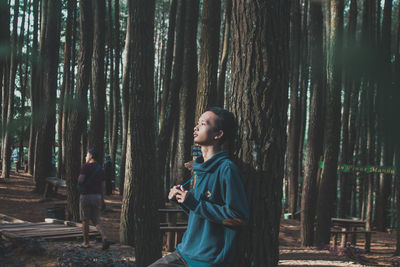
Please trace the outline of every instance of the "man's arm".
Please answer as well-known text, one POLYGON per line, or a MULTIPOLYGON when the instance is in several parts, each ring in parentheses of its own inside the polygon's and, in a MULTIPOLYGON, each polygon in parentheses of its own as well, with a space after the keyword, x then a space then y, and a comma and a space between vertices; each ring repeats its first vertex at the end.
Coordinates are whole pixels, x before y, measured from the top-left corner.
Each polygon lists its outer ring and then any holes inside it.
POLYGON ((223 185, 220 193, 223 199, 223 203, 219 204, 201 199, 196 199, 192 193, 185 190, 179 192, 176 196, 177 201, 191 211, 205 219, 215 223, 220 223, 226 226, 232 227, 245 225, 248 221, 249 215, 247 200, 242 182, 239 174, 237 168, 228 165, 221 174, 222 175, 221 179, 223 185))

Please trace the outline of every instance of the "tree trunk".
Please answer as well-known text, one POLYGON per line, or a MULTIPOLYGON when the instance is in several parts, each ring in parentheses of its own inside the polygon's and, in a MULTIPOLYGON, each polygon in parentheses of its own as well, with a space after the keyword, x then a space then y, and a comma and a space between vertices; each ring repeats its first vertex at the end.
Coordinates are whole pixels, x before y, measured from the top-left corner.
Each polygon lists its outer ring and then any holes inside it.
POLYGON ((10 172, 11 163, 9 159, 11 154, 11 148, 13 140, 12 140, 15 133, 15 129, 13 125, 14 109, 14 91, 17 68, 18 44, 18 37, 17 33, 18 23, 18 17, 20 16, 14 14, 19 14, 19 1, 14 1, 14 7, 13 30, 11 38, 10 57, 10 62, 9 73, 8 77, 4 76, 4 79, 9 79, 7 84, 4 82, 4 90, 8 90, 7 97, 8 97, 7 104, 7 109, 3 110, 5 125, 4 134, 2 140, 3 151, 2 152, 2 178, 9 178, 10 172), (5 86, 6 84, 8 88, 5 86))
POLYGON ((277 266, 279 257, 279 228, 281 211, 282 185, 286 139, 287 105, 287 92, 289 81, 289 60, 288 56, 289 32, 289 1, 245 1, 233 0, 232 23, 233 40, 232 47, 232 81, 231 86, 233 94, 232 108, 237 118, 239 129, 239 146, 236 152, 238 165, 242 172, 250 209, 250 219, 248 228, 240 240, 236 266, 277 266), (268 225, 269 231, 263 231, 265 225, 268 225))
POLYGON ((394 155, 395 161, 395 184, 396 192, 395 190, 396 196, 396 216, 397 218, 395 226, 396 230, 396 249, 394 253, 394 255, 400 255, 400 144, 396 144, 395 151, 395 157, 394 155))
POLYGON ((96 161, 102 165, 104 157, 104 140, 105 118, 104 110, 105 102, 105 93, 104 70, 105 39, 104 32, 105 34, 105 0, 92 1, 93 9, 94 27, 92 65, 92 81, 93 103, 92 110, 93 117, 91 117, 90 130, 90 134, 88 137, 89 147, 94 149, 97 156, 96 161))
MULTIPOLYGON (((386 113, 387 111, 386 105, 391 94, 391 90, 393 78, 391 66, 391 43, 392 7, 392 0, 387 0, 385 3, 383 20, 382 25, 382 38, 381 42, 382 60, 382 73, 377 96, 378 120, 381 130, 383 141, 383 159, 382 163, 385 165, 391 166, 393 162, 393 150, 391 146, 387 131, 382 124, 388 124, 387 120, 391 115, 386 113)), ((389 203, 391 179, 391 175, 381 174, 379 181, 379 188, 376 201, 376 225, 378 231, 384 231, 388 224, 388 214, 390 206, 389 203)))
POLYGON ((331 217, 334 215, 336 199, 337 168, 339 151, 340 133, 340 115, 341 75, 341 52, 342 42, 343 20, 343 11, 344 5, 343 0, 335 0, 330 2, 331 10, 330 33, 330 42, 328 46, 329 51, 328 62, 328 86, 329 90, 328 95, 328 101, 326 117, 324 143, 324 166, 318 192, 317 211, 316 244, 320 245, 329 243, 331 221, 331 217))
POLYGON ((127 150, 127 167, 125 183, 125 192, 122 205, 120 231, 122 244, 135 244, 136 266, 147 266, 161 256, 161 244, 158 215, 158 202, 156 197, 147 197, 159 193, 157 188, 161 187, 161 180, 156 178, 157 171, 154 167, 155 153, 155 147, 154 143, 155 137, 153 112, 154 106, 154 45, 153 41, 154 29, 154 1, 132 1, 131 5, 133 17, 132 29, 132 37, 134 41, 132 49, 132 72, 134 79, 130 92, 130 111, 127 150))
POLYGON ((157 141, 157 162, 160 167, 157 168, 159 172, 158 177, 163 177, 164 175, 162 172, 166 163, 166 155, 170 144, 177 144, 170 141, 173 129, 179 115, 178 105, 180 88, 182 83, 183 56, 184 40, 184 11, 185 1, 181 0, 178 0, 177 6, 175 34, 176 36, 176 41, 174 50, 175 58, 173 69, 172 79, 170 85, 165 114, 165 117, 160 119, 161 123, 157 141))
POLYGON ((298 176, 299 138, 298 138, 300 127, 300 120, 301 118, 298 93, 299 89, 299 76, 300 54, 301 22, 299 1, 291 1, 291 8, 290 49, 291 55, 290 78, 290 98, 289 102, 290 106, 290 115, 288 131, 287 150, 287 168, 288 190, 288 203, 289 205, 288 212, 294 216, 297 210, 298 190, 298 176))
POLYGON ((38 81, 37 77, 38 73, 38 41, 39 19, 39 1, 33 1, 33 36, 32 45, 31 68, 31 75, 30 79, 31 89, 30 93, 31 105, 31 117, 29 133, 29 141, 28 164, 28 173, 33 175, 33 171, 35 155, 34 152, 36 150, 35 145, 36 128, 37 106, 37 93, 39 89, 38 86, 38 81))
POLYGON ((115 25, 114 30, 115 34, 114 39, 115 57, 114 80, 113 78, 114 83, 113 88, 113 117, 112 132, 112 136, 110 154, 112 162, 113 170, 115 170, 115 165, 117 150, 117 148, 119 137, 118 131, 120 122, 120 90, 119 69, 120 63, 120 40, 119 36, 120 32, 119 13, 120 12, 119 5, 119 0, 115 0, 114 8, 115 16, 114 21, 115 19, 115 25))
POLYGON ((131 37, 133 14, 131 14, 131 8, 129 8, 130 3, 132 2, 128 1, 128 15, 124 49, 125 53, 123 60, 122 86, 122 105, 121 109, 122 113, 122 131, 121 154, 120 168, 119 187, 119 191, 120 195, 123 195, 124 189, 125 172, 126 168, 127 140, 128 125, 129 115, 129 87, 131 79, 130 75, 131 61, 131 53, 133 39, 131 37))
MULTIPOLYGON (((168 31, 167 44, 165 60, 165 69, 163 82, 163 89, 161 99, 160 117, 159 124, 159 133, 161 132, 162 128, 161 128, 164 123, 164 119, 169 120, 171 115, 169 113, 172 107, 171 103, 169 103, 170 88, 171 74, 173 58, 175 34, 175 27, 177 19, 176 20, 177 6, 178 0, 170 0, 169 22, 168 31)), ((164 124, 168 125, 169 123, 164 124)))
MULTIPOLYGON (((2 161, 2 177, 7 177, 4 174, 4 163, 9 169, 10 163, 10 159, 8 149, 7 151, 4 141, 5 141, 6 133, 8 108, 9 94, 9 56, 5 56, 0 58, 0 78, 1 100, 1 122, 0 126, 2 144, 0 153, 2 161)), ((9 5, 7 1, 0 1, 0 10, 1 14, 0 19, 0 43, 5 49, 9 50, 11 49, 10 42, 10 10, 9 5)))
POLYGON ((319 167, 319 161, 322 155, 323 141, 323 114, 325 93, 324 92, 325 87, 322 68, 324 67, 323 53, 322 6, 319 2, 310 1, 310 40, 311 68, 310 107, 307 142, 306 146, 305 171, 302 191, 301 210, 301 226, 300 230, 302 246, 312 246, 314 242, 314 228, 316 199, 317 195, 316 191, 317 179, 317 175, 319 167))
POLYGON ((60 39, 60 28, 61 2, 58 0, 53 1, 48 1, 48 7, 42 11, 47 12, 47 20, 45 33, 45 40, 43 45, 41 44, 44 56, 42 81, 43 85, 43 94, 41 99, 41 103, 46 103, 46 108, 43 108, 44 112, 41 123, 38 130, 36 148, 36 155, 34 176, 36 184, 35 190, 41 194, 44 190, 46 176, 47 177, 51 176, 52 166, 52 151, 54 143, 55 133, 56 96, 57 86, 57 76, 60 39))
POLYGON ((220 26, 220 18, 221 0, 203 0, 202 13, 202 26, 200 42, 200 66, 199 75, 197 83, 197 97, 196 114, 195 118, 199 118, 206 108, 210 106, 214 106, 218 104, 216 101, 218 96, 217 93, 217 83, 218 61, 220 26))
POLYGON ((72 33, 74 15, 74 11, 76 8, 76 1, 72 0, 67 2, 67 17, 65 33, 64 56, 64 64, 63 83, 61 87, 60 99, 59 100, 58 139, 58 163, 57 176, 65 179, 64 166, 64 161, 63 156, 64 154, 63 149, 65 145, 64 135, 65 129, 64 130, 66 124, 64 120, 67 120, 65 109, 65 105, 69 105, 71 94, 72 96, 70 80, 71 72, 72 33))
POLYGON ((220 64, 218 73, 219 73, 218 79, 217 90, 217 98, 216 105, 223 107, 224 104, 225 86, 226 75, 228 59, 230 52, 230 42, 231 42, 230 38, 231 32, 232 4, 232 0, 225 0, 224 22, 223 41, 221 56, 220 64))
POLYGON ((91 1, 85 0, 79 0, 80 13, 80 46, 77 77, 76 92, 74 99, 71 101, 71 105, 66 107, 66 111, 68 114, 68 124, 66 128, 65 142, 70 145, 65 147, 65 171, 67 187, 67 206, 70 219, 78 222, 79 216, 79 195, 77 191, 77 181, 81 164, 81 145, 82 135, 87 119, 87 96, 89 81, 91 74, 91 64, 93 33, 93 22, 92 5, 91 1))
POLYGON ((180 105, 179 116, 179 121, 176 168, 177 172, 175 174, 177 184, 182 184, 187 180, 190 173, 184 166, 184 163, 192 160, 191 153, 191 146, 193 143, 193 134, 196 97, 197 71, 197 49, 196 42, 199 8, 199 1, 190 1, 185 4, 184 35, 184 46, 182 82, 182 86, 180 90, 179 101, 180 105))

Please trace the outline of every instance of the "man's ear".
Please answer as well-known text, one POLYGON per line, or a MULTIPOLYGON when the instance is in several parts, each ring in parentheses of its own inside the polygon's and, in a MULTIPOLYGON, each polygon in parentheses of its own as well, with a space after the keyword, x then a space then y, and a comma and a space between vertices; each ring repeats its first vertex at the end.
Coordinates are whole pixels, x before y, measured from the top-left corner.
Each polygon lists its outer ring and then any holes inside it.
POLYGON ((217 140, 221 139, 224 134, 225 133, 221 130, 220 130, 215 134, 217 135, 213 138, 217 140))

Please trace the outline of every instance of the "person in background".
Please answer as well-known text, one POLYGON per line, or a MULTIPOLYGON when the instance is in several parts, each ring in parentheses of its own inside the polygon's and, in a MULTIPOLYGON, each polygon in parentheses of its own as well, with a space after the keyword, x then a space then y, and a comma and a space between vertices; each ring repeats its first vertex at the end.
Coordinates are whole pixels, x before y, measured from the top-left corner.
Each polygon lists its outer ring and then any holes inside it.
POLYGON ((91 220, 96 227, 102 238, 103 243, 102 248, 103 250, 108 249, 111 243, 106 236, 100 220, 100 211, 105 206, 104 202, 105 180, 104 170, 96 160, 96 155, 94 149, 89 149, 86 156, 86 163, 82 166, 78 180, 80 191, 80 199, 79 203, 80 211, 80 217, 82 224, 83 242, 81 246, 86 248, 89 247, 89 241, 88 237, 89 229, 89 221, 91 220))

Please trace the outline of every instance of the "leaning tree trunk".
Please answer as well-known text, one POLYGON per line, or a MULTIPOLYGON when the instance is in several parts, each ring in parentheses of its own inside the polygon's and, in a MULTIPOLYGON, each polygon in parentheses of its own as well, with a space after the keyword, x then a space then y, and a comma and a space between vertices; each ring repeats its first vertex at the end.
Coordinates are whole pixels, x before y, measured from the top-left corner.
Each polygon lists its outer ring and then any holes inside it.
POLYGON ((197 97, 196 114, 195 118, 199 118, 206 108, 217 104, 217 83, 218 61, 220 26, 220 18, 221 0, 203 0, 202 13, 202 21, 200 57, 200 66, 199 75, 197 83, 197 97))
POLYGON ((81 138, 87 119, 87 108, 86 101, 91 69, 92 42, 93 38, 93 18, 91 1, 85 0, 79 0, 80 16, 80 46, 76 89, 76 93, 69 106, 65 107, 68 114, 68 119, 65 136, 65 143, 70 145, 65 147, 65 170, 67 189, 67 206, 70 219, 78 222, 79 216, 79 195, 77 191, 77 181, 81 164, 80 160, 81 156, 81 138))
POLYGON ((329 52, 328 63, 328 81, 329 95, 325 120, 324 155, 324 166, 318 192, 317 210, 316 245, 327 244, 329 241, 331 218, 334 214, 336 199, 337 166, 338 162, 340 134, 340 104, 341 82, 341 64, 340 64, 343 24, 343 11, 344 5, 343 0, 336 0, 331 1, 330 42, 328 45, 329 52))
POLYGON ((290 1, 247 1, 233 0, 232 25, 233 40, 232 47, 232 81, 231 86, 233 94, 232 108, 237 118, 239 129, 239 146, 236 152, 238 164, 242 172, 250 209, 250 219, 248 228, 242 236, 236 266, 277 266, 279 257, 279 228, 281 211, 282 183, 286 137, 288 75, 289 11, 290 1), (266 226, 269 230, 264 232, 266 226))
POLYGON ((302 246, 312 246, 314 242, 314 229, 316 198, 316 193, 317 177, 319 165, 318 161, 322 155, 323 139, 323 108, 324 110, 323 100, 325 95, 324 90, 325 88, 322 69, 324 65, 323 54, 323 41, 322 18, 322 6, 320 2, 310 1, 310 37, 311 65, 310 106, 308 132, 306 150, 304 179, 302 191, 301 210, 301 225, 300 230, 302 246))
POLYGON ((155 141, 154 112, 154 45, 153 41, 154 29, 154 1, 144 1, 136 0, 131 3, 131 14, 134 14, 132 28, 132 37, 134 41, 132 49, 132 73, 134 78, 130 92, 130 111, 127 150, 127 170, 125 179, 123 203, 121 214, 121 243, 135 245, 136 266, 147 266, 161 256, 161 244, 158 215, 158 202, 155 194, 161 186, 161 179, 157 178, 157 172, 154 167, 155 153, 155 141))
POLYGON ((90 133, 89 137, 89 147, 93 148, 97 155, 96 161, 102 165, 103 161, 104 147, 105 113, 104 115, 105 97, 104 66, 105 42, 105 0, 97 0, 93 2, 94 25, 93 48, 92 71, 92 82, 93 102, 93 106, 91 106, 93 117, 91 117, 90 133))

